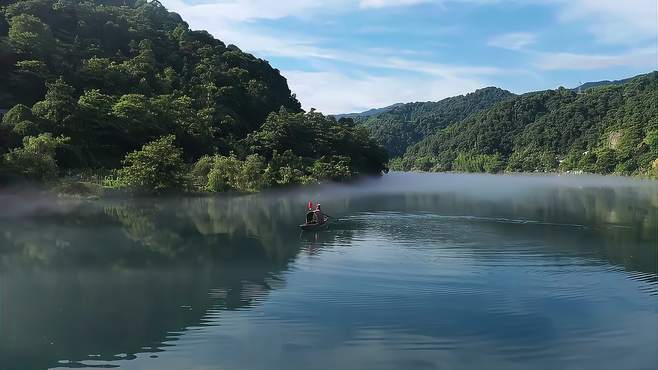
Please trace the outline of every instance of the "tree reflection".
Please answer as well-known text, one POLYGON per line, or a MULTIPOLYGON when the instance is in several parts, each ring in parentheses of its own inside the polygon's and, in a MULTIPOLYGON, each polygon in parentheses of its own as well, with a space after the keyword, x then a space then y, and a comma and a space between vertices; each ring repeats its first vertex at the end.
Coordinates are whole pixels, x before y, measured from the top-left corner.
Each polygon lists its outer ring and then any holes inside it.
MULTIPOLYGON (((481 218, 481 230, 513 245, 527 241, 545 246, 541 253, 551 256, 570 256, 621 266, 628 270, 656 274, 658 211, 658 193, 628 188, 541 187, 530 191, 502 197, 455 191, 342 195, 332 199, 330 213, 343 217, 329 232, 299 234, 297 226, 303 219, 305 201, 299 201, 303 194, 265 194, 203 198, 140 199, 81 202, 56 201, 52 208, 59 211, 0 220, 0 368, 27 369, 53 367, 62 359, 80 362, 95 360, 111 361, 121 354, 132 356, 140 352, 159 351, 174 341, 183 331, 209 324, 210 318, 217 310, 232 310, 251 307, 267 297, 269 291, 285 284, 285 271, 300 252, 314 256, 335 245, 350 245, 358 234, 380 232, 391 238, 399 237, 394 221, 378 229, 371 216, 382 212, 417 213, 435 216, 464 216, 481 218), (568 227, 557 233, 553 227, 568 227)), ((405 229, 403 237, 410 240, 436 237, 419 221, 405 229)), ((456 221, 443 221, 442 227, 451 227, 456 221)))
POLYGON ((156 351, 186 328, 202 325, 209 310, 247 308, 283 282, 278 276, 299 251, 299 242, 295 233, 280 233, 280 226, 291 220, 292 208, 281 207, 274 213, 247 199, 219 199, 151 200, 119 201, 96 204, 83 204, 68 214, 17 220, 2 225, 0 254, 3 277, 0 289, 2 302, 0 330, 0 368, 29 369, 55 366, 59 359, 88 360, 114 360, 118 354, 133 354, 144 351, 156 351))

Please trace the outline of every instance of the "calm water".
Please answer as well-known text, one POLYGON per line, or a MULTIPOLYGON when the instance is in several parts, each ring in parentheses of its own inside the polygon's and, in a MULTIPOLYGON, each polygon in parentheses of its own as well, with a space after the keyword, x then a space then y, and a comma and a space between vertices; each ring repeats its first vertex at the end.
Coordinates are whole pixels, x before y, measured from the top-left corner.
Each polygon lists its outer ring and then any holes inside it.
POLYGON ((63 368, 180 369, 294 369, 532 369, 624 370, 655 369, 658 362, 658 183, 612 178, 580 177, 387 174, 384 178, 348 186, 335 186, 239 197, 82 201, 60 200, 39 196, 0 195, 0 370, 63 368), (340 218, 326 232, 301 234, 298 230, 307 200, 321 200, 326 213, 340 218))

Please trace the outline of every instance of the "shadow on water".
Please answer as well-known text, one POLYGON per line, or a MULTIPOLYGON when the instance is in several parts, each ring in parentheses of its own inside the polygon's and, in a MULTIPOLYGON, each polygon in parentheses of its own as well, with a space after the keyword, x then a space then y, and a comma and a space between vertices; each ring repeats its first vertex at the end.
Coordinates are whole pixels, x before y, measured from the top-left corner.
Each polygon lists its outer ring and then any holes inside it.
MULTIPOLYGON (((658 254, 658 188, 655 184, 591 179, 520 178, 458 175, 436 176, 394 174, 384 178, 353 185, 310 188, 248 196, 115 200, 88 202, 41 197, 29 199, 6 195, 8 207, 0 218, 0 368, 17 369, 88 366, 86 361, 98 361, 112 367, 115 360, 128 360, 143 352, 157 354, 174 345, 180 335, 210 325, 216 312, 248 310, 266 301, 271 290, 285 288, 287 276, 301 256, 317 257, 338 245, 357 245, 364 240, 404 240, 410 249, 436 244, 461 246, 459 253, 471 254, 483 264, 492 262, 486 246, 503 244, 513 252, 538 254, 551 258, 578 258, 586 264, 607 264, 647 275, 655 283, 658 254), (322 199, 324 209, 338 217, 325 233, 301 233, 296 226, 303 220, 305 201, 322 199), (478 234, 469 233, 475 223, 478 234)), ((478 328, 462 322, 461 330, 477 332, 478 328)), ((337 310, 335 320, 342 320, 337 310)))

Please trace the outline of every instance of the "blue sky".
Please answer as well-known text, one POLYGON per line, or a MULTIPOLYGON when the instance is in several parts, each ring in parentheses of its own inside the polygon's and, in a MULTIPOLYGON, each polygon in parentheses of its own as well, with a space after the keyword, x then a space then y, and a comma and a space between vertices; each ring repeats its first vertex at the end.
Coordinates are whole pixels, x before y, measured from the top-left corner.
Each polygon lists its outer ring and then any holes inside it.
POLYGON ((437 100, 493 85, 518 93, 562 86, 575 88, 580 82, 622 78, 658 69, 658 13, 656 0, 159 0, 169 9, 182 15, 193 29, 205 29, 221 40, 267 60, 284 75, 305 109, 315 108, 328 114, 359 111, 400 102, 437 100))

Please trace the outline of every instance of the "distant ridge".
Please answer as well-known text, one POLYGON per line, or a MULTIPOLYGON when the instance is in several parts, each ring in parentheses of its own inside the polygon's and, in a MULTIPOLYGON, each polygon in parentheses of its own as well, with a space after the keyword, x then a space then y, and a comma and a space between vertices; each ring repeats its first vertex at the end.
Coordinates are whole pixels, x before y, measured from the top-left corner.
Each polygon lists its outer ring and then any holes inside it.
POLYGON ((649 74, 642 74, 640 75, 634 76, 627 78, 619 80, 607 80, 587 82, 577 87, 572 89, 572 91, 584 91, 591 88, 612 85, 621 85, 627 83, 636 78, 648 75, 649 74))
POLYGON ((399 106, 404 105, 404 103, 397 103, 392 105, 381 108, 376 108, 370 109, 366 111, 358 113, 354 113, 338 114, 332 116, 337 119, 346 118, 350 118, 354 119, 359 118, 368 118, 372 117, 388 112, 393 109, 399 106))
POLYGON ((581 87, 586 93, 578 93, 577 89, 556 89, 523 94, 496 104, 489 108, 431 133, 418 142, 408 147, 402 158, 393 158, 391 165, 392 170, 486 172, 550 172, 569 171, 605 174, 636 175, 658 178, 658 107, 655 102, 658 89, 658 71, 619 81, 604 81, 586 84, 581 87))
POLYGON ((467 94, 446 98, 439 101, 420 102, 400 104, 390 107, 385 111, 369 117, 358 116, 355 121, 365 127, 376 141, 385 147, 391 157, 398 157, 404 154, 408 146, 413 145, 428 135, 451 124, 456 123, 475 113, 491 108, 495 104, 516 96, 510 92, 494 87, 486 87, 467 94))

